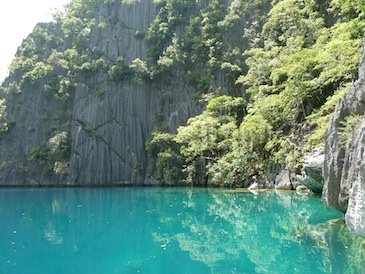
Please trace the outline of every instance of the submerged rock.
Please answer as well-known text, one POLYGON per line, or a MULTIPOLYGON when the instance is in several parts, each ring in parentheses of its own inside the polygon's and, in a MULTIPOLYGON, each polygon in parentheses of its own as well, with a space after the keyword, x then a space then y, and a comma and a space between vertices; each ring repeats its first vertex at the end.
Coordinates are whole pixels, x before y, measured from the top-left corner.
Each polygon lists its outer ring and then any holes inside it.
POLYGON ((296 193, 311 193, 311 190, 306 187, 307 186, 302 185, 298 185, 295 190, 298 192, 296 193))

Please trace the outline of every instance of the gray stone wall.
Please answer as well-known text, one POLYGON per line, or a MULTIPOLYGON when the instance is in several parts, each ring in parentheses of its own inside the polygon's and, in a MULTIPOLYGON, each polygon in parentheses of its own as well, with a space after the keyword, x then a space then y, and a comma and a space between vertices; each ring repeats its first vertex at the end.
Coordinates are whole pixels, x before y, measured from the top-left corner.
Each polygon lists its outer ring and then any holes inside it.
POLYGON ((331 120, 325 145, 325 160, 323 169, 324 185, 322 196, 324 203, 330 206, 346 213, 346 222, 349 227, 358 234, 365 236, 365 179, 364 151, 365 149, 365 122, 364 118, 356 127, 346 141, 341 134, 343 130, 343 123, 348 115, 356 115, 363 116, 365 111, 365 47, 363 47, 359 70, 359 79, 351 85, 344 97, 336 107, 334 114, 331 120))

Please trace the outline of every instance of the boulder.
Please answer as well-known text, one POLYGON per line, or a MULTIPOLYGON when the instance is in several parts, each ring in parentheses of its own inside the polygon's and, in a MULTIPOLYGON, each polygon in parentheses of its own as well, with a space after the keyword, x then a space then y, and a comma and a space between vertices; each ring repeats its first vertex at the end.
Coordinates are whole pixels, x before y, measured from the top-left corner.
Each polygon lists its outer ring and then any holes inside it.
POLYGON ((249 190, 253 190, 260 189, 261 188, 259 184, 256 182, 255 182, 248 187, 249 190))
POLYGON ((292 184, 290 180, 290 174, 288 170, 284 170, 284 169, 280 171, 280 173, 276 176, 275 183, 275 189, 286 190, 292 190, 292 184))
POLYGON ((309 154, 305 157, 301 174, 296 176, 296 180, 302 185, 316 193, 322 193, 324 182, 322 175, 322 170, 325 156, 324 151, 324 147, 315 149, 309 154))

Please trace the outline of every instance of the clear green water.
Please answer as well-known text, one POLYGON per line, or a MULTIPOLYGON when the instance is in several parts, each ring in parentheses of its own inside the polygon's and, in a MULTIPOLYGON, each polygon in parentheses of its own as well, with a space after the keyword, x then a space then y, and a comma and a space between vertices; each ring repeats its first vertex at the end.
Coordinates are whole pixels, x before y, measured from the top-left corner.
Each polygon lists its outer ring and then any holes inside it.
POLYGON ((206 273, 365 273, 364 241, 348 232, 342 221, 327 221, 343 217, 341 213, 325 207, 318 196, 303 196, 293 193, 264 192, 257 195, 216 189, 164 188, 66 188, 52 189, 0 189, 0 273, 206 273))

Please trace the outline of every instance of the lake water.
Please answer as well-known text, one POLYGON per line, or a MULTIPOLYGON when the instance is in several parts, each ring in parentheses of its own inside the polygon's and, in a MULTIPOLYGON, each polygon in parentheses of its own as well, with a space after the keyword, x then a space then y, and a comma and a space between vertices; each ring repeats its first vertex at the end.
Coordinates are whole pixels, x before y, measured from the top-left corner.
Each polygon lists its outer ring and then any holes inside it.
POLYGON ((0 273, 188 273, 365 273, 365 241, 349 233, 342 220, 343 214, 325 207, 318 196, 303 196, 290 192, 263 192, 256 194, 217 189, 177 188, 79 188, 12 189, 0 189, 0 273))

